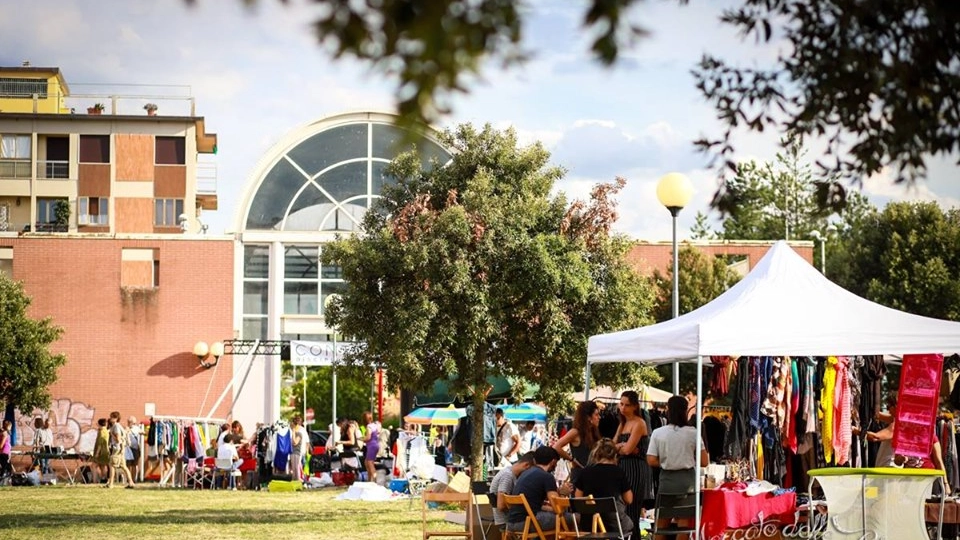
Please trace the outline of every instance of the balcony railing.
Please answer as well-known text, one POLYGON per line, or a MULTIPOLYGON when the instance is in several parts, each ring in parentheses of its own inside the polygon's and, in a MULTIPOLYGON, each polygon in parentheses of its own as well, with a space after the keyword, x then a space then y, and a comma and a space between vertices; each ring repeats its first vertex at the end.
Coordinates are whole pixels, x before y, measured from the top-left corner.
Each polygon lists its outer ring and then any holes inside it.
POLYGON ((69 179, 69 162, 65 160, 46 160, 37 162, 37 179, 69 179))
POLYGON ((31 163, 30 159, 0 159, 0 178, 7 179, 30 179, 32 175, 31 172, 31 163))
POLYGON ((196 167, 197 189, 197 194, 217 194, 217 189, 218 177, 217 164, 209 161, 199 161, 196 167))

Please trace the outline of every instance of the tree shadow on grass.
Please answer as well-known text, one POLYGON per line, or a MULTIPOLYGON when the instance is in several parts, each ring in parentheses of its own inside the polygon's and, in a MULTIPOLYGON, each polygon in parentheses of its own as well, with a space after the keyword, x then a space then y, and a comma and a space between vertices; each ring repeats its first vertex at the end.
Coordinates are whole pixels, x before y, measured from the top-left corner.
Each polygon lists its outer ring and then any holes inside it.
MULTIPOLYGON (((301 524, 307 526, 314 521, 318 524, 347 519, 359 523, 375 517, 383 518, 384 507, 373 502, 366 505, 349 508, 313 508, 307 513, 301 508, 285 508, 251 509, 246 508, 210 509, 178 508, 152 512, 148 510, 141 514, 73 513, 53 512, 38 516, 33 508, 20 511, 4 512, 0 522, 0 530, 19 529, 26 525, 39 532, 46 528, 59 529, 66 527, 106 527, 112 525, 139 525, 152 526, 175 525, 209 525, 213 526, 301 524)), ((399 526, 421 526, 421 520, 403 517, 398 514, 390 522, 399 526)))

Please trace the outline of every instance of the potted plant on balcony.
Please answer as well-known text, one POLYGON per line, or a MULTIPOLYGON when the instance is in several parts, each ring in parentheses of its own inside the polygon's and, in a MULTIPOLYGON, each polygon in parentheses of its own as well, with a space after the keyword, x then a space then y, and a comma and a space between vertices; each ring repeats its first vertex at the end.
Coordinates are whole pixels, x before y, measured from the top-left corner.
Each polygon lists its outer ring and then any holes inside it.
POLYGON ((69 228, 69 223, 71 212, 69 202, 62 199, 56 201, 54 204, 54 231, 59 232, 67 232, 69 228))
POLYGON ((95 115, 100 115, 104 111, 105 107, 102 103, 95 103, 92 107, 88 107, 87 110, 88 114, 95 115))
POLYGON ((154 103, 146 103, 143 108, 146 110, 148 116, 155 116, 158 109, 158 106, 154 103))

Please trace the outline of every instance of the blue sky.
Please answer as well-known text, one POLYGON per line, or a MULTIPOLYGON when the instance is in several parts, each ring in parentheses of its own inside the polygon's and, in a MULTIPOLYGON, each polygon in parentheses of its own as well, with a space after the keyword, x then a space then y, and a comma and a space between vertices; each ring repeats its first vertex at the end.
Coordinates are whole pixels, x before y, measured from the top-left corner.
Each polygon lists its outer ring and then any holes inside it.
MULTIPOLYGON (((349 111, 394 109, 393 82, 351 60, 332 61, 315 40, 309 25, 318 8, 307 0, 292 0, 285 6, 274 0, 262 0, 251 10, 238 0, 200 0, 192 9, 181 0, 138 1, 118 0, 34 0, 27 2, 0 0, 0 64, 10 66, 28 60, 35 66, 59 66, 75 94, 87 84, 187 85, 196 102, 196 114, 206 117, 207 130, 219 134, 219 151, 217 155, 219 210, 202 216, 213 234, 233 230, 240 194, 258 160, 289 131, 325 116, 349 111)), ((553 162, 569 170, 558 187, 573 197, 585 197, 593 184, 624 176, 628 185, 619 196, 621 216, 617 229, 639 239, 664 240, 670 237, 670 216, 655 199, 656 180, 666 172, 681 171, 691 178, 697 193, 680 216, 680 234, 685 237, 697 211, 705 211, 716 186, 716 174, 706 168, 706 158, 694 151, 691 140, 720 132, 712 111, 695 90, 690 70, 705 50, 756 64, 774 57, 782 45, 743 43, 715 21, 721 6, 730 1, 693 2, 687 6, 663 0, 641 2, 629 15, 651 31, 611 69, 602 68, 589 57, 587 42, 579 27, 583 1, 538 0, 530 3, 531 17, 525 29, 525 44, 535 55, 526 65, 505 71, 491 64, 469 94, 454 98, 454 113, 436 124, 442 128, 465 122, 515 128, 525 142, 540 140, 553 152, 553 162)), ((960 206, 960 170, 951 159, 932 160, 929 180, 911 189, 891 184, 887 173, 865 180, 864 191, 877 204, 906 199, 936 200, 944 207, 960 206)), ((779 137, 767 134, 738 137, 738 159, 774 160, 779 137)), ((808 156, 813 162, 819 149, 810 147, 808 156)))

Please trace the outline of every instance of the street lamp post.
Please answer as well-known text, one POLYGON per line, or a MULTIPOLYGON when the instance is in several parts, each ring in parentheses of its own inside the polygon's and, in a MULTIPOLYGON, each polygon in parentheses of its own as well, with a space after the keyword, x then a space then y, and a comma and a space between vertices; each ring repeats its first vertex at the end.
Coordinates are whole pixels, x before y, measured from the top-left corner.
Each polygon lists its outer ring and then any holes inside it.
POLYGON ((832 233, 836 232, 837 228, 833 223, 829 223, 826 229, 826 234, 821 234, 818 230, 814 230, 809 233, 810 237, 814 239, 814 241, 820 243, 820 268, 822 275, 826 276, 825 269, 825 264, 826 258, 825 247, 827 240, 832 233))
MULTIPOLYGON (((685 175, 673 172, 665 175, 658 181, 656 191, 659 202, 669 211, 672 217, 672 267, 673 281, 672 304, 672 317, 676 319, 679 315, 679 269, 677 235, 677 217, 679 213, 689 202, 693 194, 693 189, 690 181, 685 175)), ((673 362, 673 393, 679 396, 679 362, 673 362)))
MULTIPOLYGON (((337 413, 337 375, 336 371, 337 355, 337 336, 336 329, 330 328, 333 335, 333 348, 332 375, 332 420, 330 433, 332 437, 334 425, 336 427, 337 413)), ((327 316, 327 310, 331 303, 337 300, 340 295, 334 294, 329 294, 324 301, 324 323, 326 326, 327 316)))

